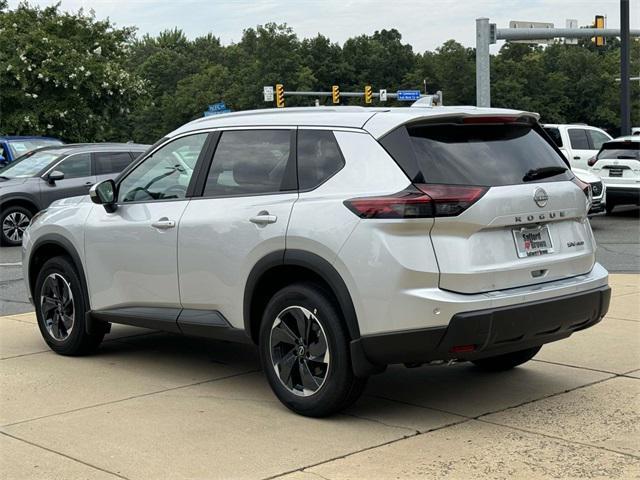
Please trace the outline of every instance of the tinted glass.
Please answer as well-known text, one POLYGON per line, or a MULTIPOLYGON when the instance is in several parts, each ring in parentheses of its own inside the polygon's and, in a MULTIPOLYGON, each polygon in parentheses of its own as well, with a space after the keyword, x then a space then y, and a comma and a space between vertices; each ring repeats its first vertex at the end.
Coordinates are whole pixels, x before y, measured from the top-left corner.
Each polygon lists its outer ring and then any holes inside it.
POLYGON ((584 129, 569 129, 568 132, 570 140, 571 146, 574 149, 583 149, 587 150, 591 149, 587 135, 587 131, 584 129))
POLYGON ((545 127, 544 129, 558 147, 562 147, 563 145, 562 138, 559 129, 555 127, 545 127))
POLYGON ((608 136, 601 132, 594 130, 589 130, 588 133, 591 139, 592 149, 600 149, 604 143, 612 140, 608 136))
POLYGON ((10 178, 17 178, 32 177, 36 175, 44 169, 61 155, 56 152, 43 151, 45 152, 37 152, 30 155, 24 156, 20 159, 13 162, 6 167, 0 170, 0 175, 10 178))
POLYGON ((132 158, 129 152, 97 152, 94 154, 95 158, 96 175, 119 173, 132 162, 132 158))
POLYGON ((344 161, 333 132, 321 130, 309 130, 301 129, 298 133, 297 151, 298 165, 298 174, 299 188, 302 190, 312 189, 323 183, 341 169, 344 165, 344 161))
MULTIPOLYGON (((558 167, 566 169, 566 164, 547 141, 530 125, 460 125, 449 124, 443 125, 402 127, 383 138, 381 143, 396 160, 412 181, 418 183, 428 183, 462 185, 497 186, 524 183, 526 175, 534 170, 546 167, 558 167)), ((570 178, 568 171, 538 180, 543 181, 565 180, 570 178)))
POLYGON ((631 159, 640 160, 640 142, 611 142, 604 145, 602 151, 598 152, 597 159, 631 159))
POLYGON ((279 192, 288 189, 285 179, 289 164, 290 154, 291 132, 287 130, 253 130, 251 131, 229 131, 223 132, 216 149, 211 167, 205 185, 204 196, 250 195, 279 192))
POLYGON ((124 203, 136 201, 150 201, 172 199, 182 199, 186 197, 186 193, 194 170, 184 158, 198 157, 205 143, 208 133, 201 133, 180 138, 165 145, 148 157, 124 178, 119 187, 118 200, 124 203))
POLYGON ((69 157, 56 166, 55 165, 55 170, 65 173, 65 179, 70 179, 74 178, 87 177, 91 176, 91 153, 81 153, 79 154, 75 154, 69 157))

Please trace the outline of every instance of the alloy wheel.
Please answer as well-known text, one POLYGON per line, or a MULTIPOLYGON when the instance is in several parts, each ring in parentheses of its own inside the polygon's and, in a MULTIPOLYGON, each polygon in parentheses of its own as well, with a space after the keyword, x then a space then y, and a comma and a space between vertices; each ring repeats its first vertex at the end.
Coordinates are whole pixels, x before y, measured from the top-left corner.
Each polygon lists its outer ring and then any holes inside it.
POLYGON ((327 338, 324 330, 315 313, 301 306, 291 306, 280 312, 274 321, 270 333, 269 343, 272 365, 278 378, 288 391, 299 396, 309 396, 318 392, 324 384, 329 373, 330 355, 327 338))
POLYGON ((70 285, 64 277, 57 273, 52 273, 46 277, 42 285, 40 301, 41 313, 43 321, 48 333, 56 340, 62 341, 69 337, 73 329, 75 321, 75 315, 73 297, 70 285))
POLYGON ((13 242, 19 242, 22 238, 24 232, 30 221, 28 216, 21 212, 17 211, 8 214, 3 220, 2 227, 3 232, 6 238, 13 242))

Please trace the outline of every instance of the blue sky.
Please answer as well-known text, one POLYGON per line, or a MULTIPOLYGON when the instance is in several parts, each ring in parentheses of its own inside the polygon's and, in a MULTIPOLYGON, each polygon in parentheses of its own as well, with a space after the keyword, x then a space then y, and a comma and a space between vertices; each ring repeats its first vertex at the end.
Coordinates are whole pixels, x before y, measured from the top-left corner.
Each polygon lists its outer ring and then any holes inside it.
MULTIPOLYGON (((147 33, 155 34, 164 29, 176 27, 183 29, 190 38, 212 32, 226 44, 240 39, 243 29, 268 22, 288 23, 300 37, 313 37, 319 32, 340 43, 353 36, 385 28, 396 28, 402 33, 404 41, 413 45, 415 51, 432 50, 447 40, 453 38, 467 46, 475 46, 475 18, 487 16, 500 27, 507 27, 509 20, 518 20, 552 22, 558 27, 564 27, 566 18, 577 19, 580 26, 591 22, 596 14, 607 15, 607 26, 611 28, 619 27, 619 0, 394 0, 218 0, 61 0, 63 10, 93 9, 99 18, 108 17, 119 26, 136 25, 140 34, 147 33)), ((640 28, 640 0, 631 0, 631 28, 640 28)), ((60 0, 29 0, 32 4, 49 5, 60 0)), ((16 6, 19 0, 9 0, 10 7, 16 6)))

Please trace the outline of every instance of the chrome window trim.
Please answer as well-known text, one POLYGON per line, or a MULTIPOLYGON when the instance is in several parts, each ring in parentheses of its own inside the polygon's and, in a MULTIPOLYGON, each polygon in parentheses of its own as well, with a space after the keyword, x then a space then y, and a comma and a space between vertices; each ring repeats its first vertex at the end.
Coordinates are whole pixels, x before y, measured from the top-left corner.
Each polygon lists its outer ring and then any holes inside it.
MULTIPOLYGON (((72 157, 81 155, 88 154, 90 158, 90 170, 89 177, 93 175, 92 172, 93 168, 92 167, 92 152, 76 152, 68 155, 57 161, 54 166, 50 167, 47 171, 40 176, 42 179, 46 179, 46 176, 50 173, 55 170, 58 165, 72 157)), ((83 178, 81 177, 72 177, 75 178, 83 178)))

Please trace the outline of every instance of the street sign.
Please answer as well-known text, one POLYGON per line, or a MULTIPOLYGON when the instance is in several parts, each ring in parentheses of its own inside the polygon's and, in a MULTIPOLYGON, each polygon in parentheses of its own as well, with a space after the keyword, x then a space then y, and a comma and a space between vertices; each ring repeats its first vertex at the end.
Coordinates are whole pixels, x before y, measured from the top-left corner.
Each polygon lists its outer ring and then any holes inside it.
POLYGON ((265 86, 263 87, 263 91, 264 101, 267 102, 272 102, 274 99, 274 87, 272 86, 265 86))
MULTIPOLYGON (((537 28, 554 28, 554 24, 546 22, 517 21, 509 21, 509 27, 518 29, 537 28)), ((509 40, 515 43, 538 44, 552 44, 554 41, 554 39, 535 39, 531 40, 509 40)))
MULTIPOLYGON (((566 19, 566 20, 565 24, 566 28, 577 29, 578 27, 578 20, 576 19, 566 19)), ((565 38, 564 41, 565 44, 577 45, 578 43, 578 39, 576 38, 565 38)))
POLYGON ((231 110, 227 108, 226 104, 223 102, 217 102, 219 103, 212 104, 208 106, 208 110, 204 112, 204 116, 206 117, 216 115, 218 114, 229 113, 231 112, 231 110))
POLYGON ((419 90, 401 90, 397 91, 397 100, 402 101, 415 101, 419 99, 421 94, 419 90))
POLYGON ((387 90, 385 89, 380 89, 379 92, 379 101, 387 101, 387 90))
POLYGON ((208 106, 208 111, 211 112, 218 112, 226 110, 228 110, 226 104, 223 102, 217 102, 219 103, 212 104, 208 106))

